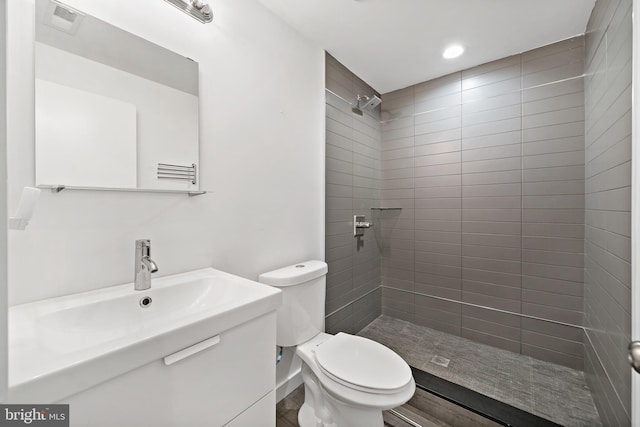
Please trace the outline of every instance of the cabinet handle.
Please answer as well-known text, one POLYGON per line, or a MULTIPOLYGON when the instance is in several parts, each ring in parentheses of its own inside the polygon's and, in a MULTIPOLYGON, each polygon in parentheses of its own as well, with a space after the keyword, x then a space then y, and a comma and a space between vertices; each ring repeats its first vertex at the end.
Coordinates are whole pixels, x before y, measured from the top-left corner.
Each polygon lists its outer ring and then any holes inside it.
POLYGON ((164 358, 164 363, 168 366, 216 345, 220 343, 220 336, 218 335, 200 342, 165 357, 164 358))

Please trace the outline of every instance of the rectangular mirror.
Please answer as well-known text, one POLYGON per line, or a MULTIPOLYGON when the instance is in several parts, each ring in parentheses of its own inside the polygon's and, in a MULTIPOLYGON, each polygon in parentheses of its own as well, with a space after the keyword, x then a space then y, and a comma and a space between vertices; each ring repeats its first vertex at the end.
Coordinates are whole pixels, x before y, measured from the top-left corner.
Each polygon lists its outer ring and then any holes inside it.
POLYGON ((110 189, 177 190, 198 191, 199 142, 198 125, 198 66, 196 62, 114 26, 53 0, 36 0, 35 75, 36 134, 35 138, 36 184, 40 186, 57 186, 110 189))

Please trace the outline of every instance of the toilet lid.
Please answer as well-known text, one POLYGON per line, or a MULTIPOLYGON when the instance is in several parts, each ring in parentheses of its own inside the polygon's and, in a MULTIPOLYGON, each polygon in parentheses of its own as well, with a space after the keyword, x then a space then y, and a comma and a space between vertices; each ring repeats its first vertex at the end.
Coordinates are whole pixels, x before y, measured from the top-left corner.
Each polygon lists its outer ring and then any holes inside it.
POLYGON ((412 373, 407 363, 397 354, 383 345, 369 339, 343 333, 339 333, 318 346, 315 352, 316 361, 320 367, 327 375, 349 387, 385 393, 393 392, 405 386, 411 381, 412 373))

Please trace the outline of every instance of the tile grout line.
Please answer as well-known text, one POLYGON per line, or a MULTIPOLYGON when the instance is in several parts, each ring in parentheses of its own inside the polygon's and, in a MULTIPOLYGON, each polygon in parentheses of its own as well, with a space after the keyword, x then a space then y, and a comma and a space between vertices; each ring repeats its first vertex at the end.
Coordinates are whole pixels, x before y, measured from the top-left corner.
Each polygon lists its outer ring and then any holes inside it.
MULTIPOLYGON (((524 209, 523 203, 524 203, 523 189, 524 173, 524 154, 523 121, 523 109, 524 111, 522 92, 520 94, 520 174, 520 253, 520 312, 522 315, 523 309, 523 303, 522 290, 523 282, 523 260, 522 262, 524 248, 523 247, 523 227, 524 217, 523 213, 524 209)), ((523 354, 522 320, 522 317, 519 317, 519 321, 520 327, 519 326, 520 337, 519 341, 520 349, 520 354, 523 354)), ((522 89, 524 77, 523 76, 523 56, 521 53, 520 58, 520 88, 522 89)))
MULTIPOLYGON (((604 373, 617 399, 620 406, 623 410, 625 414, 630 419, 630 414, 627 413, 626 408, 618 392, 618 390, 611 378, 589 334, 588 330, 583 317, 583 333, 597 359, 597 362, 604 373)), ((605 42, 604 56, 605 64, 608 64, 608 50, 606 47, 610 27, 617 12, 618 8, 622 7, 623 2, 619 2, 611 14, 608 21, 604 27, 603 34, 594 49, 594 56, 592 56, 591 61, 587 62, 587 58, 585 58, 585 70, 589 69, 597 51, 602 43, 605 42)), ((586 135, 587 131, 586 124, 586 99, 585 100, 585 184, 586 186, 586 175, 588 174, 587 167, 595 158, 588 162, 587 160, 589 156, 588 150, 596 141, 587 147, 587 140, 586 135)), ((586 214, 587 212, 586 199, 588 195, 585 187, 585 233, 587 226, 586 214)), ((587 254, 587 239, 585 234, 584 243, 584 254, 585 258, 590 258, 587 254)), ((587 301, 584 297, 583 308, 583 316, 586 317, 586 309, 587 301)), ((601 153, 596 158, 600 156, 622 141, 618 141, 613 145, 601 153)), ((584 43, 585 57, 587 53, 586 40, 584 43)), ((602 288, 598 282, 593 284, 602 288)), ((605 401, 609 401, 608 396, 605 396, 605 401)), ((585 264, 585 275, 586 273, 586 262, 585 264)), ((598 139, 603 135, 601 134, 598 139)), ((608 409, 614 409, 610 407, 608 409)), ((586 89, 585 96, 586 97, 586 89)))
MULTIPOLYGON (((416 149, 415 115, 411 115, 412 127, 412 138, 413 142, 412 155, 412 188, 413 198, 412 233, 412 288, 415 293, 415 277, 416 255, 415 245, 416 239, 415 240, 416 230, 416 217, 415 213, 416 209, 416 186, 415 182, 416 176, 416 166, 415 161, 416 157, 415 153, 416 149)), ((412 110, 415 111, 416 104, 415 95, 415 86, 411 89, 412 99, 412 110)), ((412 304, 412 320, 415 321, 415 295, 414 293, 412 304)), ((382 129, 383 122, 381 122, 381 133, 382 129)))
MULTIPOLYGON (((517 90, 500 93, 496 95, 480 99, 472 100, 452 105, 419 112, 387 120, 380 120, 381 124, 389 123, 403 119, 422 115, 445 110, 450 109, 450 108, 487 100, 515 93, 521 93, 527 90, 535 89, 569 81, 580 79, 585 77, 588 75, 583 73, 583 74, 536 85, 523 88, 521 82, 521 88, 517 90)), ((351 106, 355 105, 343 97, 334 92, 330 88, 325 88, 325 91, 330 93, 351 106)), ((415 96, 414 98, 413 104, 415 108, 415 96)), ((524 76, 521 75, 521 81, 524 76)))
POLYGON ((427 294, 409 291, 382 284, 381 287, 407 293, 412 293, 418 295, 449 302, 464 305, 501 313, 520 317, 521 318, 527 318, 556 324, 579 329, 583 330, 586 329, 582 326, 565 322, 530 315, 496 308, 472 303, 464 301, 460 301, 448 298, 427 294))
MULTIPOLYGON (((463 174, 462 143, 463 138, 462 131, 464 124, 462 96, 463 92, 462 85, 463 78, 462 77, 462 72, 460 72, 460 105, 458 106, 460 113, 460 176, 460 188, 459 192, 460 200, 460 234, 459 238, 460 246, 460 268, 461 272, 460 293, 460 300, 463 300, 465 272, 462 266, 464 248, 463 247, 463 222, 464 214, 463 191, 463 184, 462 180, 463 174)), ((459 319, 460 336, 462 336, 462 322, 463 316, 461 307, 459 319)))
POLYGON ((611 386, 617 399, 618 399, 619 403, 626 415, 630 418, 630 414, 628 414, 621 398, 611 378, 604 365, 604 364, 595 348, 587 329, 583 327, 584 333, 597 359, 599 364, 600 364, 602 369, 605 374, 607 379, 611 386))
POLYGON ((382 288, 383 288, 382 284, 380 285, 374 289, 369 291, 363 295, 350 302, 349 302, 335 310, 325 315, 325 319, 350 306, 369 295, 382 288))
MULTIPOLYGON (((485 101, 488 99, 492 99, 516 93, 521 93, 525 91, 539 88, 584 78, 587 74, 583 74, 536 85, 530 86, 525 88, 521 88, 517 90, 502 92, 496 95, 490 96, 484 98, 476 99, 464 102, 457 104, 447 106, 419 112, 386 120, 381 121, 382 124, 389 123, 410 117, 418 116, 435 112, 446 110, 459 105, 463 105, 472 104, 478 102, 485 101)), ((543 98, 546 99, 555 98, 553 97, 543 98)), ((432 99, 436 99, 439 97, 431 98, 432 99)), ((340 97, 341 99, 345 99, 340 97)))

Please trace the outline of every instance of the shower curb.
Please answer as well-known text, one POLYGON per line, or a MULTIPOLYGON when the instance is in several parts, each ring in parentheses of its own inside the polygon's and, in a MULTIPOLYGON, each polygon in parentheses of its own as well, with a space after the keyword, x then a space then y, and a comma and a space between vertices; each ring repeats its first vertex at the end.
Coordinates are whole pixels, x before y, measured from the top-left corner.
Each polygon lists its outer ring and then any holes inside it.
POLYGON ((418 388, 466 409, 479 415, 505 426, 532 427, 561 427, 561 425, 482 394, 411 366, 414 379, 418 388))

